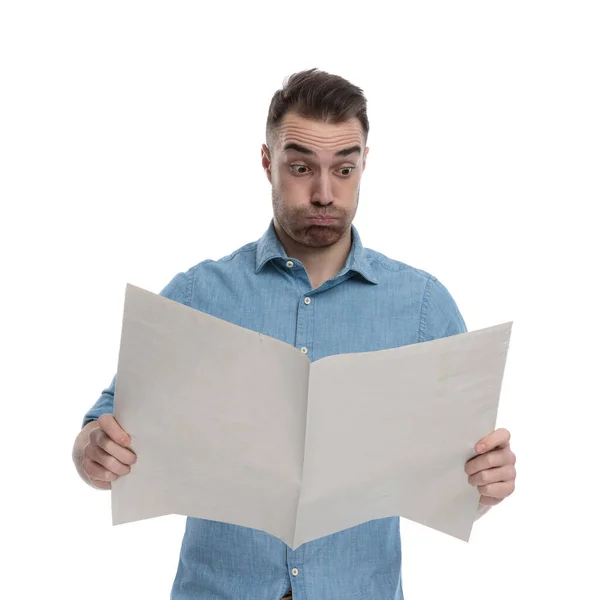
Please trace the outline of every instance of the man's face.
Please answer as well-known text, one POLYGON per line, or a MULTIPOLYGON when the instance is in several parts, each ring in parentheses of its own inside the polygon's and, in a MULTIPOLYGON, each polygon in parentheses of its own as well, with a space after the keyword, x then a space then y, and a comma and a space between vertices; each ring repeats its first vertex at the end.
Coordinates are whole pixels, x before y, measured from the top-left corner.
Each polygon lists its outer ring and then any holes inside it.
POLYGON ((290 111, 285 115, 278 130, 278 136, 271 153, 266 145, 262 145, 262 163, 272 187, 272 198, 275 222, 291 238, 300 245, 314 248, 332 246, 348 231, 357 210, 361 177, 365 166, 368 148, 363 148, 364 137, 360 121, 356 118, 340 124, 331 124, 310 120, 290 111))

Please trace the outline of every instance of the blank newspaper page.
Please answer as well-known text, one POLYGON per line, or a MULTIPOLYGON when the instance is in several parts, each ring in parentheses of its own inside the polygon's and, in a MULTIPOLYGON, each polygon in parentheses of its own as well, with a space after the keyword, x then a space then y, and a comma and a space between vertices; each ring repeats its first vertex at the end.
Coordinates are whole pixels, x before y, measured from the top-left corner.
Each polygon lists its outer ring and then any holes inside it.
POLYGON ((477 488, 470 485, 464 468, 467 461, 475 456, 474 445, 495 428, 500 393, 512 323, 504 324, 435 340, 382 351, 330 356, 312 363, 310 373, 307 432, 302 487, 294 548, 306 542, 374 519, 399 515, 468 542, 480 498, 477 488))
POLYGON ((129 474, 111 483, 113 525, 175 513, 259 529, 277 537, 294 550, 302 544, 373 519, 394 516, 404 517, 468 541, 480 495, 469 483, 464 464, 474 456, 475 443, 494 429, 512 322, 436 340, 380 351, 330 356, 312 363, 296 347, 212 316, 127 283, 115 394, 114 416, 130 435, 137 460, 129 474))
POLYGON ((267 531, 290 545, 293 541, 303 462, 309 361, 307 357, 288 344, 237 326, 127 283, 115 395, 115 418, 131 436, 131 448, 136 452, 137 460, 128 475, 112 482, 112 505, 113 525, 170 514, 178 514, 231 523, 267 531))

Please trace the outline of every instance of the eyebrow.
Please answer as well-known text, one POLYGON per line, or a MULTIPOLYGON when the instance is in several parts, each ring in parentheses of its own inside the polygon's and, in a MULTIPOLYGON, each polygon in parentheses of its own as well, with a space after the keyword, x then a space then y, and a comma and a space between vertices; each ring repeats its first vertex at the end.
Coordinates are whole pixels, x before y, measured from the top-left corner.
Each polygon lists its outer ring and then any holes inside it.
MULTIPOLYGON (((315 152, 303 146, 292 142, 285 145, 283 149, 286 150, 294 150, 304 154, 315 155, 315 152)), ((353 146, 336 152, 335 156, 345 157, 356 152, 360 153, 362 149, 361 146, 353 146)))

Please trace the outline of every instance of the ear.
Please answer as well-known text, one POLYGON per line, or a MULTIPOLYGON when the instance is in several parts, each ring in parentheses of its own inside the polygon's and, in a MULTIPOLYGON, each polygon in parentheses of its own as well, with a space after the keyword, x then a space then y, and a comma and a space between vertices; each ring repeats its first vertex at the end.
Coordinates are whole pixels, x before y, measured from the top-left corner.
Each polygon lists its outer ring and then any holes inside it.
POLYGON ((271 161, 270 152, 266 144, 263 144, 261 148, 261 160, 263 168, 270 183, 271 183, 271 161))
POLYGON ((363 154, 363 160, 362 169, 363 173, 366 167, 366 158, 369 152, 369 147, 365 147, 363 154))

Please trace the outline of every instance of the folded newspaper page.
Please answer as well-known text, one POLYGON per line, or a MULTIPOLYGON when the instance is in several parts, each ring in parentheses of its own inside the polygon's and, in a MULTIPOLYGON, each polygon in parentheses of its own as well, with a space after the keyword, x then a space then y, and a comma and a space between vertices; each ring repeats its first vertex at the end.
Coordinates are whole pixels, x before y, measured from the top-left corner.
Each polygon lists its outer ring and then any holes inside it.
POLYGON ((208 519, 259 529, 273 535, 294 549, 305 543, 380 517, 400 516, 468 542, 477 511, 479 492, 469 484, 464 464, 475 455, 474 444, 495 429, 499 398, 513 322, 439 339, 385 350, 329 356, 311 363, 298 349, 281 341, 241 327, 127 283, 115 393, 114 417, 130 435, 137 460, 130 473, 111 483, 112 520, 114 525, 172 514, 208 519))

